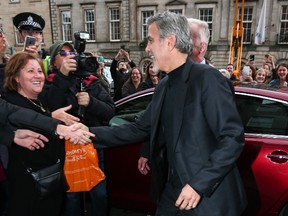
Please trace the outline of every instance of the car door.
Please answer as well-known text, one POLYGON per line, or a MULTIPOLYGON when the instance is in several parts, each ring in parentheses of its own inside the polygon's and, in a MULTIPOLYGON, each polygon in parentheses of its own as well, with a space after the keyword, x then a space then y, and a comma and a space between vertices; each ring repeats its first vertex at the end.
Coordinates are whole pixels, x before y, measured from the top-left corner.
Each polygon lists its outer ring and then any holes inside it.
POLYGON ((242 119, 245 130, 245 147, 238 161, 238 165, 245 185, 249 203, 247 215, 275 215, 280 212, 281 208, 288 202, 288 119, 288 108, 287 101, 276 100, 272 98, 259 96, 252 94, 245 94, 237 93, 236 97, 236 101, 239 112, 242 119))
MULTIPOLYGON (((155 204, 152 203, 150 199, 150 174, 146 175, 141 175, 137 168, 141 144, 142 143, 136 143, 131 145, 105 149, 105 167, 107 179, 107 185, 110 202, 113 206, 136 211, 144 212, 148 214, 153 214, 155 210, 155 204)), ((138 119, 140 115, 144 112, 151 100, 153 92, 149 92, 146 94, 138 94, 138 96, 129 97, 116 103, 116 115, 111 119, 110 124, 111 126, 134 122, 138 119)))

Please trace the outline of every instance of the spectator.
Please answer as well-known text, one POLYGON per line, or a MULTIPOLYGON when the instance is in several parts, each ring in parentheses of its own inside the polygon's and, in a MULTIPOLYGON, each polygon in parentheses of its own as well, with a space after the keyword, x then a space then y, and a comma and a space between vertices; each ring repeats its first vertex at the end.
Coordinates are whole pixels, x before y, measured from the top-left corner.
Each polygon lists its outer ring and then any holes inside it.
POLYGON ((153 64, 151 61, 147 66, 145 70, 144 81, 142 83, 142 90, 143 90, 155 87, 158 84, 162 77, 162 72, 155 70, 157 71, 154 71, 153 64))
POLYGON ((192 34, 193 47, 192 51, 191 56, 190 56, 192 60, 198 63, 205 64, 210 64, 204 57, 206 53, 207 50, 210 37, 210 33, 208 24, 204 21, 197 19, 192 18, 188 18, 189 27, 192 34))
POLYGON ((258 83, 264 83, 266 82, 266 78, 267 76, 266 72, 263 68, 259 68, 256 72, 254 76, 254 80, 258 83))
POLYGON ((122 91, 122 97, 125 97, 129 95, 133 94, 142 90, 142 78, 143 76, 139 69, 140 68, 135 67, 131 69, 130 76, 128 80, 123 84, 122 91))
POLYGON ((8 60, 8 58, 6 54, 7 48, 6 43, 6 39, 2 28, 0 28, 0 97, 3 90, 3 87, 5 75, 5 67, 8 60))
POLYGON ((46 59, 46 53, 44 49, 41 49, 41 44, 43 41, 43 32, 45 25, 45 20, 40 16, 34 13, 30 12, 24 12, 18 14, 13 18, 13 22, 14 26, 18 29, 19 33, 19 37, 21 41, 24 41, 26 36, 32 36, 36 38, 36 41, 35 46, 30 46, 23 51, 26 51, 37 53, 38 52, 42 59, 46 59))
POLYGON ((275 66, 273 56, 269 54, 267 54, 264 56, 263 63, 262 67, 264 67, 264 64, 268 64, 270 68, 270 71, 275 70, 275 66))
POLYGON ((265 71, 266 75, 266 79, 265 83, 270 83, 270 82, 273 78, 273 70, 271 70, 270 64, 264 63, 263 64, 263 68, 265 71))
MULTIPOLYGON (((95 127, 107 124, 114 115, 115 111, 114 101, 103 87, 99 79, 95 75, 97 74, 86 74, 82 71, 77 71, 81 76, 75 74, 77 67, 77 63, 75 59, 74 50, 69 42, 58 41, 50 47, 51 61, 51 66, 52 74, 55 74, 51 84, 46 90, 45 97, 49 103, 48 105, 52 111, 64 105, 65 106, 71 104, 72 108, 69 113, 80 118, 83 123, 90 127, 95 127), (84 89, 85 90, 81 90, 81 84, 84 89)), ((92 202, 92 216, 106 216, 108 211, 108 204, 106 186, 106 180, 103 181, 90 190, 89 192, 92 202)), ((84 210, 82 208, 83 192, 66 192, 65 216, 80 216, 84 210)), ((104 153, 102 149, 98 148, 99 167, 104 171, 104 153)))
POLYGON ((230 75, 230 80, 234 81, 238 81, 238 80, 235 74, 234 73, 234 68, 233 64, 228 64, 226 68, 230 75))
POLYGON ((103 87, 108 93, 109 95, 110 93, 110 86, 109 82, 106 77, 105 78, 104 71, 105 63, 103 62, 98 62, 99 66, 97 70, 97 76, 99 79, 103 87))
POLYGON ((255 68, 253 66, 249 65, 244 65, 240 68, 239 75, 239 81, 242 82, 251 82, 255 81, 253 79, 253 74, 257 73, 256 72, 255 68))
MULTIPOLYGON (((49 142, 44 146, 46 147, 35 151, 31 151, 18 145, 11 145, 9 152, 8 174, 9 188, 9 204, 8 215, 12 216, 25 215, 59 215, 61 211, 63 193, 66 188, 64 182, 60 190, 48 197, 41 199, 35 188, 34 182, 26 169, 38 170, 55 164, 59 159, 63 167, 64 161, 64 144, 62 140, 50 134, 44 134, 49 138, 49 142)), ((43 87, 45 78, 43 71, 43 65, 41 60, 33 54, 25 52, 19 52, 12 56, 6 66, 6 73, 4 89, 5 89, 5 100, 16 105, 30 109, 43 114, 49 115, 43 101, 39 100, 38 96, 43 87)), ((52 113, 52 116, 58 116, 60 121, 67 117, 74 123, 77 119, 65 113, 63 109, 61 109, 52 113)), ((33 149, 39 145, 35 144, 33 149)), ((84 133, 79 131, 78 134, 84 133)))
POLYGON ((148 31, 148 43, 145 51, 153 56, 153 63, 158 69, 167 72, 167 76, 156 86, 151 103, 140 118, 134 123, 111 127, 90 128, 96 135, 93 145, 103 144, 110 146, 115 146, 142 141, 150 137, 150 143, 147 147, 151 164, 153 193, 157 203, 156 215, 162 216, 171 215, 211 215, 215 216, 232 215, 241 215, 246 208, 247 202, 243 185, 236 163, 244 146, 244 132, 243 125, 235 104, 233 87, 230 81, 224 77, 214 68, 206 65, 193 62, 189 57, 192 48, 191 37, 186 17, 166 11, 164 13, 149 17, 147 21, 148 31))
POLYGON ((126 50, 122 49, 120 49, 117 54, 113 60, 111 65, 110 68, 111 75, 114 82, 114 101, 116 101, 122 98, 122 87, 124 83, 128 80, 130 76, 127 63, 124 61, 128 61, 128 63, 130 66, 130 68, 132 68, 136 67, 136 65, 130 58, 129 54, 126 50), (122 59, 119 58, 123 57, 122 58, 122 59))
POLYGON ((272 80, 270 83, 271 85, 276 86, 282 87, 287 86, 288 78, 287 73, 288 75, 288 67, 286 63, 282 63, 278 65, 276 69, 276 76, 277 78, 272 80))

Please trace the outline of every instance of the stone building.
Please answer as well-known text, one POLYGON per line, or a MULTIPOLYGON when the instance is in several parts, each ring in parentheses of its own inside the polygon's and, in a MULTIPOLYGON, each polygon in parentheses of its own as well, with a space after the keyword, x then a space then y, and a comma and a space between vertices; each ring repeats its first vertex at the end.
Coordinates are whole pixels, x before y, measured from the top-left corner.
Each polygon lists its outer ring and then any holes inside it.
MULTIPOLYGON (((73 41, 73 33, 77 31, 89 31, 90 37, 86 44, 86 51, 96 52, 102 55, 106 58, 113 58, 118 51, 121 45, 125 45, 126 49, 130 51, 130 56, 140 67, 144 67, 149 58, 144 50, 146 42, 147 28, 144 21, 151 15, 168 10, 178 13, 181 13, 188 17, 198 18, 208 22, 211 34, 210 42, 206 57, 215 67, 220 68, 226 67, 228 62, 231 32, 234 21, 234 14, 235 0, 147 0, 51 0, 47 1, 41 0, 6 0, 0 2, 0 14, 7 37, 11 45, 17 50, 23 45, 17 41, 15 30, 12 26, 12 17, 20 12, 27 11, 32 11, 41 15, 46 21, 46 26, 44 32, 44 38, 43 47, 47 48, 54 42, 58 40, 73 41)), ((259 19, 262 6, 264 0, 245 0, 243 21, 244 31, 242 57, 245 62, 250 54, 255 54, 255 60, 256 66, 261 66, 264 55, 268 53, 273 56, 276 63, 288 60, 288 0, 267 0, 266 21, 266 28, 265 42, 260 45, 254 45, 254 39, 255 33, 259 19)), ((239 6, 241 6, 241 0, 239 0, 239 6)))

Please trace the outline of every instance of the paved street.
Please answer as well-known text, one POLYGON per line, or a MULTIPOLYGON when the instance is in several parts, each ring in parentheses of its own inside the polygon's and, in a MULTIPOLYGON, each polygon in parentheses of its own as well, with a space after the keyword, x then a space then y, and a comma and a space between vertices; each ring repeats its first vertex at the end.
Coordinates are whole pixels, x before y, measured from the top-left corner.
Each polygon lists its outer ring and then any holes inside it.
POLYGON ((147 216, 147 214, 139 213, 131 211, 120 209, 112 208, 110 212, 110 216, 147 216))

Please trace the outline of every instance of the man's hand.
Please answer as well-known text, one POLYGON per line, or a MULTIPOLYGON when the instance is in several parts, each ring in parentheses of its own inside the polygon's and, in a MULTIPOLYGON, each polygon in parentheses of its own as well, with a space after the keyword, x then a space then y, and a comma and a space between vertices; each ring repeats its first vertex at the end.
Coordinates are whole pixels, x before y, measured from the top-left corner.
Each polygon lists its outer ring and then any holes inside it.
POLYGON ((44 142, 48 142, 49 140, 44 136, 38 133, 34 132, 30 130, 20 129, 16 130, 13 142, 17 144, 19 144, 18 145, 33 151, 33 150, 43 148, 44 146, 44 142))
POLYGON ((27 46, 24 51, 26 52, 33 53, 37 53, 38 51, 38 47, 35 45, 30 45, 32 46, 27 46))
POLYGON ((148 164, 148 159, 144 157, 140 157, 138 160, 138 169, 140 172, 141 173, 145 175, 149 173, 148 172, 150 171, 150 168, 148 164))
POLYGON ((70 71, 76 71, 77 67, 77 63, 75 59, 74 60, 75 55, 70 55, 66 56, 63 60, 63 61, 61 65, 60 71, 63 75, 68 76, 70 71))
POLYGON ((72 105, 71 105, 61 108, 58 109, 53 112, 52 113, 52 117, 59 120, 63 122, 67 125, 69 126, 79 122, 80 120, 80 119, 74 116, 67 113, 66 111, 70 110, 72 107, 72 105))
POLYGON ((89 105, 90 101, 90 97, 88 93, 83 91, 84 92, 78 92, 76 95, 76 96, 78 100, 78 104, 82 106, 87 107, 89 105))
POLYGON ((175 205, 177 208, 178 206, 180 210, 191 210, 192 208, 196 208, 199 202, 201 197, 190 185, 186 184, 183 188, 177 200, 176 201, 175 205))
MULTIPOLYGON (((61 139, 69 140, 71 143, 76 144, 86 144, 90 142, 92 142, 91 141, 90 137, 94 137, 95 136, 94 134, 89 132, 89 130, 85 130, 81 128, 84 128, 84 126, 80 123, 75 124, 70 126, 61 125, 57 125, 56 131, 59 136, 60 140, 61 139)), ((85 125, 86 129, 87 127, 85 125)))

